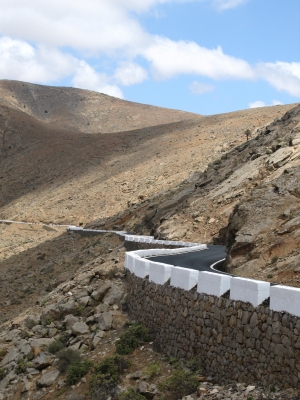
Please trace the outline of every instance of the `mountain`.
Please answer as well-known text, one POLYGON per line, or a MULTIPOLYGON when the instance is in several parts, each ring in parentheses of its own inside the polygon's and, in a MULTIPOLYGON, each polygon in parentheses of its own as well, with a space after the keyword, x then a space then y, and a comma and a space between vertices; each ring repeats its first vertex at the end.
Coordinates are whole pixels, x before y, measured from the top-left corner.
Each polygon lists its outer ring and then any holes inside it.
MULTIPOLYGON (((296 117, 285 118, 298 110, 294 105, 259 108, 211 116, 204 116, 126 102, 97 93, 68 88, 55 88, 13 81, 0 81, 0 128, 1 142, 0 179, 0 219, 33 222, 30 226, 0 224, 0 277, 6 286, 0 297, 0 307, 9 315, 18 311, 35 301, 38 289, 45 290, 58 282, 71 276, 84 260, 75 252, 73 258, 65 253, 73 244, 65 238, 64 228, 43 226, 48 223, 86 226, 110 229, 116 228, 145 234, 154 233, 157 237, 202 242, 220 241, 228 246, 228 268, 242 269, 236 272, 252 277, 254 268, 244 272, 242 266, 252 261, 255 253, 237 256, 234 250, 236 236, 235 228, 231 229, 232 213, 238 205, 251 198, 253 190, 265 184, 282 170, 266 164, 267 160, 283 151, 297 151, 287 141, 296 117), (40 280, 41 264, 50 266, 51 273, 43 276, 41 286, 31 288, 25 304, 6 304, 11 295, 15 299, 34 282, 40 280), (231 235, 217 234, 228 226, 231 235), (281 141, 280 137, 283 124, 287 132, 281 141), (252 132, 248 143, 245 133, 248 128, 252 132), (31 269, 26 273, 19 274, 22 267, 31 269), (278 138, 272 140, 278 125, 278 138), (64 264, 70 264, 74 267, 66 270, 64 264), (268 136, 261 132, 270 131, 268 136), (90 125, 86 123, 88 114, 90 125), (41 261, 44 256, 48 262, 41 261)), ((266 264, 276 256, 272 252, 266 264)), ((292 272, 293 283, 297 273, 292 272)), ((249 219, 254 214, 249 210, 249 219)))

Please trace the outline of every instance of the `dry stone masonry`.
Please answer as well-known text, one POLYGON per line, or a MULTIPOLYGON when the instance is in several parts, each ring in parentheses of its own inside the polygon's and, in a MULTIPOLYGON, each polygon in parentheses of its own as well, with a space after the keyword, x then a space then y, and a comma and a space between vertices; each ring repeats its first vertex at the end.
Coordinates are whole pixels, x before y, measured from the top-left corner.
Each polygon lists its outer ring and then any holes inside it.
POLYGON ((142 279, 127 270, 128 306, 131 318, 139 321, 148 327, 158 349, 177 358, 199 356, 205 373, 214 376, 221 383, 225 383, 235 380, 243 382, 250 382, 257 381, 265 385, 276 384, 283 387, 300 387, 300 319, 287 313, 274 312, 268 307, 259 306, 255 307, 248 303, 215 296, 210 296, 198 293, 196 288, 188 291, 170 286, 169 282, 161 285, 150 282, 148 278, 142 279))
POLYGON ((227 383, 231 381, 250 382, 256 381, 264 385, 276 385, 287 388, 291 387, 300 388, 300 289, 283 286, 270 286, 270 283, 215 273, 197 271, 151 261, 145 257, 155 256, 168 252, 174 254, 186 251, 205 250, 206 246, 194 244, 188 248, 139 250, 127 252, 125 259, 128 310, 131 317, 148 327, 157 349, 177 358, 191 358, 197 355, 201 360, 203 370, 206 374, 214 376, 219 383, 227 383))

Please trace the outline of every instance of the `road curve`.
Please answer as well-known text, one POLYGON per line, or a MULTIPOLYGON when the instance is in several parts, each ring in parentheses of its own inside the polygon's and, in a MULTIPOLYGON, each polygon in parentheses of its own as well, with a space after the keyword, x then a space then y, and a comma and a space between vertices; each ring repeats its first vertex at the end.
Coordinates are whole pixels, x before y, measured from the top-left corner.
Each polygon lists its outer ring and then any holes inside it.
POLYGON ((193 251, 186 253, 180 254, 159 256, 153 257, 149 257, 150 260, 175 266, 192 269, 200 271, 205 271, 219 273, 223 273, 213 269, 210 267, 217 262, 226 258, 225 246, 215 245, 208 245, 206 250, 197 251, 193 251))

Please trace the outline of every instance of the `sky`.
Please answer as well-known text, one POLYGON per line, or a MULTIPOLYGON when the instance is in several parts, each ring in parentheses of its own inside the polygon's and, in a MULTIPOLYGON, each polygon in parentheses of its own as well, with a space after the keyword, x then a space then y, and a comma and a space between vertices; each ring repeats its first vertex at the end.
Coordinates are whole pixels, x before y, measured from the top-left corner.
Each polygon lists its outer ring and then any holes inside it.
POLYGON ((256 107, 300 102, 300 0, 67 0, 0 0, 0 79, 11 79, 47 85, 76 87, 100 92, 126 100, 209 115, 256 107))

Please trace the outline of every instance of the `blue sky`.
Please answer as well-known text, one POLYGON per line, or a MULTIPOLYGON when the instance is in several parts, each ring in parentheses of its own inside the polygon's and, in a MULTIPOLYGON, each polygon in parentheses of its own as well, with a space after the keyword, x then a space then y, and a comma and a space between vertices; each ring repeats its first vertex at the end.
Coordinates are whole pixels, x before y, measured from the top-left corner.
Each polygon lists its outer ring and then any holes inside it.
POLYGON ((49 2, 34 0, 0 0, 0 79, 14 79, 49 85, 70 86, 93 90, 133 101, 205 114, 213 114, 266 105, 294 103, 300 102, 300 0, 84 0, 53 0, 49 2))

